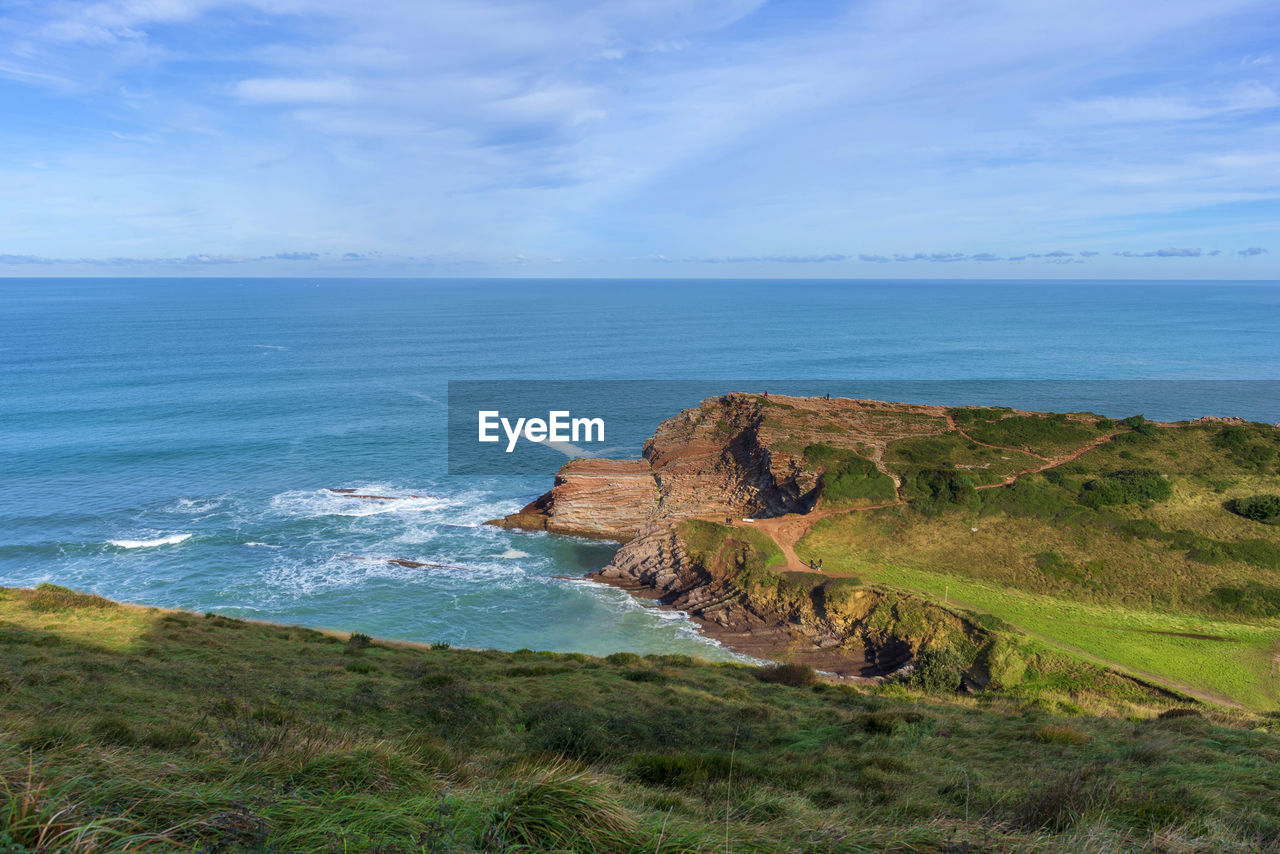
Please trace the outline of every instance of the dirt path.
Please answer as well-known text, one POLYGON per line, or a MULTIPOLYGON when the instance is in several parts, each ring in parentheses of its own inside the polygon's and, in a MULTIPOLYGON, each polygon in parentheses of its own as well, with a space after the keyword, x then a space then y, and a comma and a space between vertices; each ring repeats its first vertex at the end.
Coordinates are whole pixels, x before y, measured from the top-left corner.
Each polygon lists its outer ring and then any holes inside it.
POLYGON ((1051 462, 1051 458, 1038 454, 1027 449, 996 445, 983 442, 974 438, 967 433, 956 424, 952 416, 948 415, 947 418, 953 430, 972 443, 985 447, 998 450, 1016 451, 1036 458, 1046 462, 1051 462))
MULTIPOLYGON (((800 561, 793 548, 817 521, 834 515, 861 512, 906 504, 903 499, 892 502, 845 510, 816 508, 805 514, 791 514, 739 523, 749 525, 769 535, 782 552, 786 560, 784 569, 791 571, 813 571, 806 562, 800 561)), ((1025 475, 1039 473, 1074 461, 1084 454, 1110 441, 1120 430, 1102 436, 1086 445, 1060 457, 1051 458, 1030 454, 1044 461, 1044 465, 1020 471, 997 483, 978 485, 975 489, 987 489, 1008 486, 1025 475)), ((1029 453, 1021 449, 994 445, 985 445, 994 449, 1029 453)), ((957 428, 961 435, 967 435, 957 428)))
POLYGON ((1020 478, 1028 474, 1039 473, 1072 462, 1084 454, 1108 442, 1122 430, 1100 437, 1092 442, 1066 455, 1056 458, 1047 458, 1019 449, 989 445, 989 447, 1026 453, 1046 461, 1045 465, 1017 472, 1000 482, 989 484, 977 485, 975 489, 990 489, 1010 485, 1020 478))

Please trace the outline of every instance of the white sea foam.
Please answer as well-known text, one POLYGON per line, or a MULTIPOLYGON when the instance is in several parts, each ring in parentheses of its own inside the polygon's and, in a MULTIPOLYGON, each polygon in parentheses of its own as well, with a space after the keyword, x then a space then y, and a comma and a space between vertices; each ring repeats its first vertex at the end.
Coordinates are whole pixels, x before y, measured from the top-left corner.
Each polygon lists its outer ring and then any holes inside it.
POLYGON ((263 344, 252 344, 251 347, 262 349, 281 351, 289 349, 287 347, 279 345, 263 344))
POLYGON ((531 557, 528 553, 512 548, 505 551, 498 556, 499 558, 508 559, 517 559, 531 557))
POLYGON ((262 542, 250 541, 243 544, 248 547, 254 547, 273 548, 275 549, 282 548, 282 546, 262 542))
POLYGON ((451 503, 448 499, 437 496, 420 494, 383 485, 369 485, 356 488, 356 493, 336 493, 330 490, 288 491, 271 498, 271 507, 282 515, 294 518, 314 518, 328 516, 362 517, 385 514, 420 514, 448 507, 451 503), (356 496, 381 496, 384 498, 369 498, 356 496))
POLYGON ((382 556, 370 555, 335 554, 315 561, 300 561, 282 551, 273 566, 262 574, 265 586, 278 593, 286 592, 299 596, 310 596, 318 593, 363 586, 372 581, 392 580, 415 586, 426 585, 444 597, 481 589, 511 589, 526 583, 527 577, 522 569, 503 563, 462 563, 437 556, 410 555, 405 558, 437 566, 405 567, 382 556))
POLYGON ((120 539, 116 540, 108 540, 109 544, 120 548, 127 549, 147 548, 184 542, 193 535, 189 533, 179 533, 151 539, 139 540, 120 539))
POLYGON ((222 497, 209 499, 193 499, 183 498, 164 508, 165 512, 171 512, 189 514, 193 515, 207 513, 220 508, 224 502, 222 497))

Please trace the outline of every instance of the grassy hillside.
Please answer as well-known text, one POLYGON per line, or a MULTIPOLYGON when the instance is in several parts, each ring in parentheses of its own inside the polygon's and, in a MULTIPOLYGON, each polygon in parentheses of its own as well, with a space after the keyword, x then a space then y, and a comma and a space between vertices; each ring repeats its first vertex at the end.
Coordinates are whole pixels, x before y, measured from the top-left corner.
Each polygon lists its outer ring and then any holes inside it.
MULTIPOLYGON (((924 472, 904 481, 905 506, 834 515, 817 522, 795 548, 801 559, 822 559, 828 571, 851 574, 873 583, 900 587, 997 615, 1058 648, 1115 663, 1200 691, 1207 698, 1270 709, 1280 704, 1280 527, 1272 522, 1272 506, 1280 507, 1280 430, 1269 425, 1208 423, 1157 426, 1132 418, 1114 438, 1063 465, 1025 476, 1009 486, 978 488, 984 480, 941 457, 932 464, 920 456, 925 440, 907 440, 905 453, 891 444, 887 458, 924 472)), ((1052 451, 1086 428, 1069 422, 1019 420, 1009 427, 971 417, 956 422, 980 440, 1020 441, 1036 452, 1052 451)))
POLYGON ((0 851, 659 851, 1259 851, 1280 846, 1280 792, 1273 786, 1280 747, 1276 718, 1182 710, 1104 718, 1052 713, 1046 705, 1001 698, 922 698, 898 686, 873 691, 816 683, 803 667, 764 671, 749 666, 697 663, 686 658, 485 652, 404 646, 301 629, 129 606, 56 588, 0 594, 0 777, 0 851))

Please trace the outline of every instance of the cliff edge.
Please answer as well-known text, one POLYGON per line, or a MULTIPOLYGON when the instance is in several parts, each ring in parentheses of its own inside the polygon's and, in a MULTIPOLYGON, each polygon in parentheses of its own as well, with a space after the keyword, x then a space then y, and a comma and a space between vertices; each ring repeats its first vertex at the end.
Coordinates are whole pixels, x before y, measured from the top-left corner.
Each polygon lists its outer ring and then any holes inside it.
POLYGON ((942 434, 953 428, 944 407, 843 399, 805 398, 736 393, 712 398, 661 423, 644 446, 641 460, 580 459, 569 462, 557 474, 553 489, 516 513, 489 523, 504 527, 628 541, 647 523, 656 519, 766 517, 811 510, 822 493, 823 474, 836 468, 849 469, 851 478, 874 481, 874 488, 863 488, 848 507, 895 501, 897 480, 882 463, 887 446, 893 441, 942 434))

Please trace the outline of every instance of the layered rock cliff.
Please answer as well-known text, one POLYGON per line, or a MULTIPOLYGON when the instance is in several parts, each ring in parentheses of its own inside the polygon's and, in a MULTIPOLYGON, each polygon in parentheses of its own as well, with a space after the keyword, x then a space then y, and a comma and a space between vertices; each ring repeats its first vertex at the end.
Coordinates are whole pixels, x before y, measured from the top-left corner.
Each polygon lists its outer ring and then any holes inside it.
POLYGON ((898 439, 939 434, 950 429, 945 408, 853 400, 731 394, 714 398, 662 422, 644 446, 641 460, 582 459, 568 462, 557 475, 553 489, 518 512, 491 523, 507 527, 628 541, 651 519, 767 517, 810 510, 818 496, 823 465, 805 451, 816 446, 857 455, 885 471, 881 459, 888 444, 898 439))
POLYGON ((708 635, 741 653, 805 663, 843 677, 875 678, 907 668, 923 649, 949 647, 979 640, 982 632, 951 612, 915 598, 865 588, 855 580, 827 577, 816 573, 774 572, 768 567, 768 555, 760 551, 753 532, 705 522, 679 522, 661 518, 646 523, 610 565, 588 576, 690 614, 708 635))

